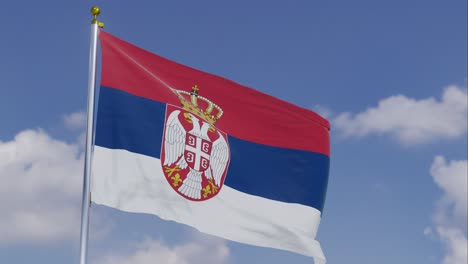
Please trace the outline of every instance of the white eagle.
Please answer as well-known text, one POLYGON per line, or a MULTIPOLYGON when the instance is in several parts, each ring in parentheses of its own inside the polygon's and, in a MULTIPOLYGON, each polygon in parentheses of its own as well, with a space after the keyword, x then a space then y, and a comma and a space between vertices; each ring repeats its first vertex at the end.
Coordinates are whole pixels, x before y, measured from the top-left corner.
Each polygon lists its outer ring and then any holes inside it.
MULTIPOLYGON (((202 185, 202 175, 209 180, 213 180, 217 187, 220 187, 222 177, 227 165, 229 156, 229 149, 226 141, 218 130, 219 138, 212 143, 212 150, 209 159, 210 163, 209 168, 204 171, 198 171, 190 167, 190 170, 186 178, 178 189, 180 193, 197 200, 201 199, 202 185)), ((170 166, 175 163, 181 169, 186 169, 188 164, 184 157, 184 153, 186 148, 186 137, 187 133, 179 120, 180 110, 175 110, 170 115, 166 123, 166 129, 164 142, 165 146, 165 153, 164 166, 170 166)), ((191 113, 187 113, 193 124, 193 129, 187 132, 204 140, 211 141, 208 135, 209 123, 203 122, 201 127, 198 118, 191 113)))

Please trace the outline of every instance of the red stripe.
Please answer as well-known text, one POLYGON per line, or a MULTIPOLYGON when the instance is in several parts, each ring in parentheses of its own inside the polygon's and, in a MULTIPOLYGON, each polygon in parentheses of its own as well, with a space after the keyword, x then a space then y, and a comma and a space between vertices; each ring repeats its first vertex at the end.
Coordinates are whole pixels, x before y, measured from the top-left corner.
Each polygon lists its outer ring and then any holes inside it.
POLYGON ((102 54, 102 71, 101 82, 103 86, 115 88, 138 96, 166 103, 179 105, 180 101, 168 87, 190 92, 192 86, 196 85, 200 88, 199 95, 207 98, 222 108, 225 114, 217 121, 216 126, 223 131, 235 137, 252 142, 273 146, 317 152, 329 155, 329 122, 313 112, 223 78, 182 65, 151 53, 115 37, 103 31, 100 31, 102 54))

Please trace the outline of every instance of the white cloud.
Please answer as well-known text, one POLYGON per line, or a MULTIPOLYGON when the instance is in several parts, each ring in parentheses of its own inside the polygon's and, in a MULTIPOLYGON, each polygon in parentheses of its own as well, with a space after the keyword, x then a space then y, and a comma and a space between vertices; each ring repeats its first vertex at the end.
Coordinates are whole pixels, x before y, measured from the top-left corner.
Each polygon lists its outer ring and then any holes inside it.
POLYGON ((79 147, 83 150, 85 146, 86 140, 86 134, 85 127, 86 129, 87 116, 85 112, 76 112, 68 114, 67 114, 63 116, 63 123, 68 129, 72 130, 76 130, 80 132, 76 140, 79 147))
POLYGON ((87 119, 86 113, 82 112, 75 112, 64 116, 63 119, 65 126, 69 128, 70 129, 81 129, 85 128, 87 119))
POLYGON ((167 264, 188 264, 193 263, 216 264, 222 264, 229 263, 229 258, 230 254, 229 249, 223 240, 211 238, 209 239, 199 239, 184 244, 171 247, 166 245, 159 241, 149 240, 143 242, 135 246, 135 251, 129 255, 115 255, 115 253, 104 257, 96 262, 98 264, 152 264, 156 262, 167 264))
POLYGON ((419 100, 400 95, 391 96, 380 101, 376 107, 372 107, 360 113, 355 114, 349 113, 343 113, 337 116, 333 121, 334 127, 341 131, 345 136, 365 136, 371 134, 388 134, 394 136, 403 143, 410 144, 414 144, 428 142, 433 140, 455 138, 465 135, 468 126, 467 122, 468 100, 466 87, 449 86, 444 89, 441 99, 428 98, 419 100))
POLYGON ((0 141, 0 201, 0 211, 2 215, 0 219, 0 243, 9 243, 42 241, 67 239, 78 236, 80 215, 79 206, 82 182, 83 162, 77 145, 69 144, 52 138, 43 131, 39 130, 26 130, 17 134, 13 140, 5 142, 0 141))
MULTIPOLYGON (((451 207, 451 218, 463 223, 466 230, 467 211, 468 203, 467 198, 468 176, 467 177, 468 169, 468 160, 453 161, 447 162, 444 157, 440 156, 435 157, 435 158, 431 168, 431 174, 434 180, 437 184, 444 192, 444 196, 441 201, 439 207, 451 207)), ((445 221, 447 219, 440 219, 445 221)))
POLYGON ((437 229, 437 231, 442 241, 445 245, 447 251, 442 263, 445 264, 464 264, 468 263, 467 252, 467 236, 458 228, 447 228, 442 226, 437 229))
POLYGON ((443 156, 436 156, 431 167, 431 174, 436 184, 442 189, 444 193, 437 205, 434 215, 434 221, 436 226, 435 230, 446 248, 446 254, 442 264, 466 264, 467 260, 468 242, 466 234, 468 228, 467 223, 468 219, 467 214, 467 203, 468 197, 467 193, 468 181, 468 161, 466 160, 447 162, 443 156))

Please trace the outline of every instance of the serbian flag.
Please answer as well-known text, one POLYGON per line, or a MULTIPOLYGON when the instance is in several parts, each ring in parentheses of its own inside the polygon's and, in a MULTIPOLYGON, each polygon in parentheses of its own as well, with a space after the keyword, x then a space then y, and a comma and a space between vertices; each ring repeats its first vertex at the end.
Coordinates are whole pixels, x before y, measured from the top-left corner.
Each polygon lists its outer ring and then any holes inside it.
POLYGON ((316 237, 326 194, 329 165, 329 122, 313 112, 223 78, 182 65, 151 53, 100 30, 102 57, 102 71, 97 114, 91 190, 93 202, 129 212, 154 214, 165 220, 170 220, 193 227, 202 232, 242 243, 291 251, 313 257, 317 263, 325 263, 325 258, 316 237))

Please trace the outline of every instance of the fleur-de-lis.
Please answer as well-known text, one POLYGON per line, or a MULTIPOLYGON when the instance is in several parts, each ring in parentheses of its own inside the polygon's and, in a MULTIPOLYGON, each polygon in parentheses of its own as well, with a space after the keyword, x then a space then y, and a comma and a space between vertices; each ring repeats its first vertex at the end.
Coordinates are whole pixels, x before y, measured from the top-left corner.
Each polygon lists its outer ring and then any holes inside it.
POLYGON ((176 173, 175 176, 170 177, 173 181, 172 185, 175 187, 179 186, 179 183, 183 181, 182 180, 180 177, 179 173, 176 173))
POLYGON ((210 187, 211 186, 212 193, 214 194, 218 192, 219 187, 217 187, 215 183, 214 183, 212 179, 209 179, 208 181, 209 185, 206 187, 210 187))
POLYGON ((213 194, 212 193, 210 186, 211 185, 207 185, 204 189, 203 187, 203 197, 206 198, 207 198, 209 194, 213 194))

